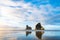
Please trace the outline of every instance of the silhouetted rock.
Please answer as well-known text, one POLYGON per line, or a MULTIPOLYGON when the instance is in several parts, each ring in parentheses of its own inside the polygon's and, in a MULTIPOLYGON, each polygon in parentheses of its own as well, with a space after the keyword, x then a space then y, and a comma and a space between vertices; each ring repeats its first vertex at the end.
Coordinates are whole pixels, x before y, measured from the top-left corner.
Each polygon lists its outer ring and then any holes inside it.
POLYGON ((39 22, 38 24, 37 24, 35 29, 38 30, 44 30, 44 29, 39 22))
POLYGON ((27 25, 26 26, 26 30, 32 30, 32 28, 27 25))

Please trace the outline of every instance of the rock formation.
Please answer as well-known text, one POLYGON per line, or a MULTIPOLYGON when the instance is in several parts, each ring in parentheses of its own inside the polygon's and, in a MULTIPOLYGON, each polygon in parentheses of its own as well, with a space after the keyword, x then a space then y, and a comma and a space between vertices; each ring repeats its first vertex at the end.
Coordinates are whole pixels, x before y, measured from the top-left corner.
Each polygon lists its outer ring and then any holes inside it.
POLYGON ((42 24, 38 23, 35 28, 37 30, 44 30, 44 28, 40 25, 42 24))
POLYGON ((32 28, 27 25, 26 26, 26 30, 32 30, 32 28))

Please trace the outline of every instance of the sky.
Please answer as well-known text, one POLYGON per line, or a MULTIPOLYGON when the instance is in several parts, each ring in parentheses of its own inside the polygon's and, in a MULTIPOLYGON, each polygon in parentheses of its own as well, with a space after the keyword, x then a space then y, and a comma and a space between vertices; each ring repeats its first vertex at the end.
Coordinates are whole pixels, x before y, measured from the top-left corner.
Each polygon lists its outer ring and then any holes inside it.
POLYGON ((32 27, 35 27, 36 24, 40 22, 42 25, 60 25, 60 0, 0 0, 0 25, 7 25, 13 27, 26 27, 26 25, 28 25, 32 27))

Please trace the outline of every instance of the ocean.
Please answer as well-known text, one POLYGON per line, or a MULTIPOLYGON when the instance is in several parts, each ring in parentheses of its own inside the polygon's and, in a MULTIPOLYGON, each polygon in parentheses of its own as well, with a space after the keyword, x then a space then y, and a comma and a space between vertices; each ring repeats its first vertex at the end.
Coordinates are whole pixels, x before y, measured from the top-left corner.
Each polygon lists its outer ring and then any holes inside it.
POLYGON ((0 30, 0 40, 60 40, 60 31, 58 30, 53 30, 49 31, 51 30, 40 31, 42 30, 38 31, 35 31, 33 30, 34 31, 30 30, 32 31, 27 30, 29 31, 24 30, 26 31, 20 30, 6 30, 8 31, 4 30, 0 30))

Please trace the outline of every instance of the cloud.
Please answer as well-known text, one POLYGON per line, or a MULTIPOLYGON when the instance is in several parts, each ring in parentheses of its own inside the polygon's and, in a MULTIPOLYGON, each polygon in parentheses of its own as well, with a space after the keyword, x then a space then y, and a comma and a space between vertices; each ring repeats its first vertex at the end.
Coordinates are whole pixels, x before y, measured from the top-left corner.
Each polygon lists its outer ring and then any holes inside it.
POLYGON ((25 20, 23 16, 21 15, 23 14, 19 14, 20 12, 17 14, 14 13, 15 11, 18 12, 17 9, 11 7, 9 7, 13 5, 14 7, 14 4, 17 5, 11 1, 5 0, 7 1, 1 0, 1 2, 0 5, 1 3, 0 8, 1 9, 0 16, 1 14, 0 20, 0 24, 6 25, 10 25, 14 26, 15 24, 15 26, 19 24, 17 23, 24 21, 25 20), (8 4, 8 2, 9 2, 9 3, 8 4), (12 3, 13 3, 13 4, 12 5, 12 3), (3 4, 3 5, 2 6, 2 4, 3 4))
MULTIPOLYGON (((5 24, 5 25, 11 25, 11 26, 23 26, 24 24, 23 23, 28 21, 33 22, 34 21, 34 22, 41 22, 42 24, 47 24, 47 22, 49 22, 50 21, 50 19, 53 20, 50 18, 55 17, 56 14, 53 12, 58 10, 58 12, 60 7, 56 7, 55 9, 52 5, 49 4, 46 4, 46 5, 42 5, 43 4, 39 5, 39 7, 37 7, 36 5, 32 5, 32 3, 31 2, 25 3, 25 1, 23 0, 22 1, 16 2, 15 1, 7 0, 4 1, 4 0, 0 0, 0 9, 1 9, 0 14, 1 15, 0 18, 2 18, 0 19, 0 24, 2 23, 2 24, 5 24), (21 24, 21 25, 20 24, 21 24)), ((59 14, 58 14, 59 15, 59 14)), ((49 24, 49 23, 48 24, 49 24)))
POLYGON ((12 9, 8 7, 1 7, 1 18, 0 18, 0 23, 4 24, 4 25, 6 24, 7 26, 8 24, 10 25, 10 24, 16 24, 16 21, 19 22, 20 19, 22 21, 21 19, 13 15, 12 13, 14 9, 12 9), (5 23, 5 24, 4 23, 5 23))

